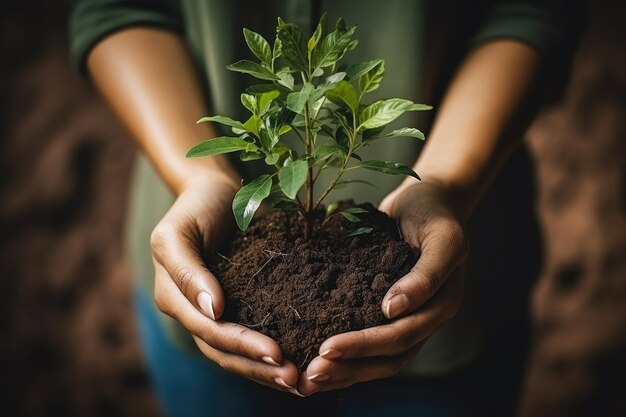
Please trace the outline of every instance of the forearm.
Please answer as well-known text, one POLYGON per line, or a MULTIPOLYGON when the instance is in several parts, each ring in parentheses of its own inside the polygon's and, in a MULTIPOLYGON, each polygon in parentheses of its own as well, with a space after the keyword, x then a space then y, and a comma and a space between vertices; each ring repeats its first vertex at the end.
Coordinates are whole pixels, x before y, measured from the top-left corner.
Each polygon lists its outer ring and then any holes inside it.
POLYGON ((415 170, 424 180, 438 183, 450 189, 457 200, 458 206, 465 217, 469 215, 477 201, 517 143, 518 137, 505 137, 504 132, 519 109, 533 83, 540 61, 538 53, 526 45, 513 41, 495 41, 477 47, 465 60, 447 91, 426 144, 415 166, 415 170))
POLYGON ((115 33, 100 42, 89 55, 87 64, 89 72, 95 84, 152 162, 168 186, 176 193, 180 193, 188 182, 206 175, 222 175, 235 186, 238 181, 237 174, 224 155, 198 159, 186 159, 185 153, 200 140, 217 136, 214 128, 209 124, 196 125, 195 121, 208 113, 193 65, 181 40, 175 33, 151 28, 132 28, 115 33))

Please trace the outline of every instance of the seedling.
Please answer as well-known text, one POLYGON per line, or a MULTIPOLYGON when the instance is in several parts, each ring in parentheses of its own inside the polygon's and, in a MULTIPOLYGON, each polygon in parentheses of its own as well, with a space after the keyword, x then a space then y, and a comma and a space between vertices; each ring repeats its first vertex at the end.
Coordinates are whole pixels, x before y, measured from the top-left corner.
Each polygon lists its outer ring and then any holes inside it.
MULTIPOLYGON (((197 122, 218 122, 232 129, 233 136, 221 136, 199 143, 188 152, 187 157, 197 157, 235 152, 240 152, 241 161, 263 160, 275 172, 262 175, 243 186, 234 197, 233 210, 238 227, 245 231, 263 200, 270 199, 275 209, 291 209, 299 211, 303 218, 305 238, 311 238, 313 231, 313 215, 334 188, 363 180, 353 179, 341 180, 344 174, 350 170, 365 169, 393 175, 409 175, 419 179, 418 175, 409 167, 398 162, 378 160, 362 160, 357 151, 381 139, 408 137, 424 140, 424 134, 416 128, 401 128, 387 133, 383 132, 384 127, 406 112, 430 110, 430 106, 399 98, 383 99, 365 105, 364 98, 380 86, 385 72, 385 61, 380 59, 352 64, 343 71, 337 71, 339 63, 347 52, 357 47, 358 41, 352 38, 357 26, 348 27, 341 17, 330 34, 327 29, 327 19, 325 14, 308 40, 297 25, 279 19, 275 40, 272 47, 263 36, 248 29, 243 29, 244 38, 251 51, 259 61, 242 60, 226 67, 231 70, 247 74, 266 82, 250 86, 241 96, 241 103, 252 115, 244 123, 221 115, 204 117, 197 122), (314 191, 321 172, 330 169, 335 170, 335 174, 316 200, 314 191), (282 139, 289 132, 294 132, 302 143, 298 150, 290 146, 282 139)), ((357 223, 364 209, 354 208, 338 212, 349 221, 357 223)), ((371 228, 359 227, 351 235, 371 232, 371 228)), ((327 216, 332 215, 337 206, 327 206, 327 216)))

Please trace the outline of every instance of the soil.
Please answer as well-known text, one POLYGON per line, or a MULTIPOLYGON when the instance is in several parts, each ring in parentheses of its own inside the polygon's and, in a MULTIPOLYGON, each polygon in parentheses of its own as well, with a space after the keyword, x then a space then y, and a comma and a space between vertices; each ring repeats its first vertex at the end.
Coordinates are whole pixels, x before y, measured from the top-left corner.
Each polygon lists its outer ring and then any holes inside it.
MULTIPOLYGON (((298 212, 276 211, 256 219, 247 231, 237 233, 230 247, 221 249, 210 267, 223 286, 227 298, 225 319, 248 327, 267 335, 277 341, 285 356, 303 370, 316 355, 323 341, 336 334, 388 323, 381 310, 382 299, 391 285, 410 270, 417 260, 418 252, 402 240, 395 221, 368 203, 358 206, 367 210, 367 214, 360 214, 361 222, 351 223, 339 214, 333 214, 325 223, 323 209, 315 213, 314 236, 310 241, 303 238, 303 222, 298 212), (351 231, 364 226, 374 228, 371 233, 346 238, 351 231)), ((345 201, 337 212, 354 204, 345 201)))

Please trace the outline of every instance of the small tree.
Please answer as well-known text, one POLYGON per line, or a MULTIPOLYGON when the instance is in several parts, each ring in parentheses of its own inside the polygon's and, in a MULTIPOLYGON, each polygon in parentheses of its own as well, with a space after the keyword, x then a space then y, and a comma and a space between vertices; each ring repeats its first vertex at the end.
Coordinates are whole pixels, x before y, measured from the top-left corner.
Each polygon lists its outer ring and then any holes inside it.
MULTIPOLYGON (((408 166, 394 161, 362 160, 356 152, 380 139, 399 137, 411 137, 424 140, 424 134, 415 128, 403 128, 384 133, 384 127, 407 111, 431 110, 430 106, 399 98, 379 100, 369 104, 363 104, 364 95, 378 89, 384 75, 385 61, 380 59, 349 65, 345 71, 336 72, 338 63, 347 51, 354 49, 359 42, 352 38, 357 27, 347 27, 343 19, 338 20, 333 31, 328 34, 325 14, 308 41, 298 26, 278 18, 277 36, 272 47, 260 34, 244 28, 243 32, 247 45, 259 61, 242 60, 228 66, 230 70, 245 73, 269 83, 250 86, 241 96, 241 102, 251 113, 251 117, 243 123, 224 116, 205 116, 197 122, 216 122, 230 127, 234 135, 218 137, 199 143, 188 152, 188 158, 235 152, 240 152, 240 160, 245 161, 264 159, 265 163, 275 169, 275 173, 262 175, 242 187, 234 197, 233 210, 238 226, 243 230, 247 228, 260 204, 270 196, 276 203, 275 207, 296 209, 300 212, 304 221, 304 233, 307 240, 313 233, 313 214, 335 187, 360 180, 340 180, 347 171, 361 168, 394 175, 409 175, 419 179, 418 175, 408 166), (336 169, 336 173, 315 201, 314 191, 320 173, 328 169, 336 169), (280 139, 288 132, 295 132, 303 145, 299 152, 280 139), (330 139, 321 144, 317 142, 320 134, 330 139), (303 186, 305 190, 303 198, 298 195, 303 186)), ((353 208, 340 213, 350 221, 358 222, 363 209, 353 208)), ((359 228, 351 234, 368 233, 370 228, 359 228)))

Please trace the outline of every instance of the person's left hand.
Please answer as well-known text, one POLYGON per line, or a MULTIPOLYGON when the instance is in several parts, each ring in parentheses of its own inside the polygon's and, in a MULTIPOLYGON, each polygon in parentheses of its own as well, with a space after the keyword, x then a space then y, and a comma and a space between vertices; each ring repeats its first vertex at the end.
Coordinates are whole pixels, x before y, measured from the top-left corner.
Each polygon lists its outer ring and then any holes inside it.
POLYGON ((391 377, 408 364, 428 338, 446 321, 454 316, 460 307, 462 296, 462 270, 468 254, 468 245, 462 218, 449 192, 443 187, 434 183, 420 182, 393 192, 382 203, 380 208, 398 221, 405 240, 421 251, 419 260, 410 272, 392 286, 382 301, 382 310, 386 317, 394 320, 389 324, 333 336, 320 346, 320 356, 314 358, 300 378, 297 389, 303 395, 343 388, 360 382, 391 377))

